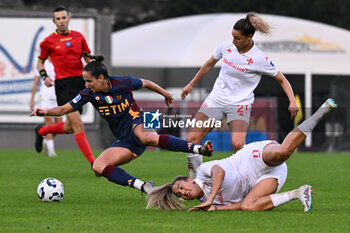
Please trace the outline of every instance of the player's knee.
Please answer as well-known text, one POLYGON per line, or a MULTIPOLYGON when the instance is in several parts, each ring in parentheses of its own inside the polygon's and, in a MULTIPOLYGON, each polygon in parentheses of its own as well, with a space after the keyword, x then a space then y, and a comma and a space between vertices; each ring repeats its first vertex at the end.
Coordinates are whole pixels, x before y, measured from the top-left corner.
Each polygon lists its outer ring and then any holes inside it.
POLYGON ((292 153, 288 150, 286 150, 282 148, 278 149, 280 150, 273 151, 275 152, 270 157, 267 162, 268 165, 273 166, 277 166, 281 164, 289 158, 292 153))
POLYGON ((73 128, 72 127, 71 123, 66 121, 64 124, 63 128, 65 133, 68 134, 70 134, 74 132, 73 128))
POLYGON ((199 138, 194 136, 195 135, 188 134, 186 138, 186 141, 196 144, 200 144, 201 141, 197 139, 199 138))
POLYGON ((281 161, 283 160, 284 162, 287 158, 291 157, 289 156, 293 153, 293 149, 292 151, 291 149, 287 147, 281 146, 278 152, 277 154, 276 152, 276 156, 278 156, 281 161))
POLYGON ((244 203, 244 201, 241 205, 241 210, 244 211, 254 211, 253 205, 248 203, 244 203))
POLYGON ((70 130, 75 133, 79 133, 84 131, 84 126, 83 124, 79 122, 80 123, 75 123, 71 128, 70 130))
POLYGON ((65 128, 64 131, 66 134, 70 134, 74 133, 74 132, 73 128, 65 128))
POLYGON ((244 142, 242 141, 235 141, 233 142, 232 143, 232 144, 234 151, 237 151, 243 148, 244 144, 244 142))
POLYGON ((153 134, 144 134, 142 138, 140 140, 143 145, 150 146, 157 146, 159 138, 159 135, 153 134))
POLYGON ((241 210, 244 211, 260 211, 264 210, 260 208, 262 207, 259 208, 258 204, 257 206, 256 203, 251 203, 243 202, 241 205, 241 210))
POLYGON ((101 175, 105 167, 106 166, 100 163, 96 160, 95 160, 92 166, 92 169, 96 174, 101 175))

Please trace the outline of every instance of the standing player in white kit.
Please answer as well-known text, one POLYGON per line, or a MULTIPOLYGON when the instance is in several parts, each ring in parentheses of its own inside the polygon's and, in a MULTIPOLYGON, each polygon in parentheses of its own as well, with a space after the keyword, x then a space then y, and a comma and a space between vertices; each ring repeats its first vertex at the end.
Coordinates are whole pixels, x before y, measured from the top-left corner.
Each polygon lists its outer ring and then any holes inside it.
MULTIPOLYGON (((244 146, 248 128, 251 110, 251 106, 254 101, 254 90, 260 82, 262 75, 273 76, 281 86, 288 97, 290 104, 288 109, 291 114, 291 118, 295 117, 299 109, 297 105, 291 85, 282 73, 278 70, 269 57, 266 56, 255 44, 252 38, 256 30, 263 34, 269 34, 270 28, 268 24, 254 13, 249 13, 246 17, 239 20, 235 23, 232 33, 233 40, 224 41, 216 47, 213 54, 200 69, 188 85, 183 88, 181 95, 183 100, 191 91, 194 85, 206 75, 215 65, 218 61, 222 59, 222 63, 219 75, 210 94, 205 100, 195 116, 196 121, 205 121, 209 119, 222 120, 226 115, 231 134, 231 140, 234 151, 238 151, 244 146)), ((194 127, 189 129, 188 135, 186 140, 199 145, 203 139, 213 128, 198 128, 194 127)), ((202 155, 187 153, 190 177, 195 179, 197 167, 202 163, 202 155)))
MULTIPOLYGON (((57 106, 55 90, 55 86, 47 87, 44 82, 40 77, 39 73, 35 68, 35 73, 33 85, 31 95, 30 106, 31 110, 34 110, 35 102, 35 96, 40 79, 40 88, 39 92, 40 98, 40 102, 38 107, 45 109, 49 109, 57 106)), ((43 142, 44 153, 50 157, 57 156, 55 151, 54 146, 53 134, 47 134, 43 142)), ((52 80, 55 80, 55 76, 54 67, 49 58, 44 65, 48 75, 52 80)), ((45 125, 51 125, 54 117, 49 116, 44 116, 45 125)), ((55 123, 62 121, 62 117, 55 117, 55 123)))

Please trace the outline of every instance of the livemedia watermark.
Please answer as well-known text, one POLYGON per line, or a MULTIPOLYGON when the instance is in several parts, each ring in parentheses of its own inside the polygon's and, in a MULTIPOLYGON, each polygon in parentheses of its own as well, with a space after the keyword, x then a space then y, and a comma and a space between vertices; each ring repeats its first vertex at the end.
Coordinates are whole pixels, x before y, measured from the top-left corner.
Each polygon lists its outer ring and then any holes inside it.
POLYGON ((158 109, 157 111, 144 112, 144 118, 143 127, 146 129, 157 129, 164 128, 162 129, 173 128, 222 128, 222 121, 210 118, 204 121, 197 120, 191 117, 193 115, 179 114, 173 114, 169 115, 160 113, 158 109))

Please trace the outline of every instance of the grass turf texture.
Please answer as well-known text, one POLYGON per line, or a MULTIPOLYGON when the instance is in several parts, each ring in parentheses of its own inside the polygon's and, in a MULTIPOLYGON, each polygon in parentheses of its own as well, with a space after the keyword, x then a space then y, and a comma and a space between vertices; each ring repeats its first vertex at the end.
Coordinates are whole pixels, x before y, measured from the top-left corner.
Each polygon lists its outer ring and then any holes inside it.
MULTIPOLYGON (((79 151, 66 150, 58 150, 59 157, 50 158, 31 150, 5 150, 1 149, 0 157, 0 232, 221 232, 348 232, 350 219, 350 180, 349 176, 350 160, 350 154, 305 153, 296 153, 287 162, 289 171, 287 180, 281 191, 288 191, 306 183, 314 186, 313 207, 312 212, 304 213, 300 202, 294 201, 268 212, 242 212, 238 211, 216 212, 161 211, 156 209, 146 210, 145 196, 136 190, 116 185, 102 177, 96 178, 87 162, 79 151), (65 188, 65 195, 61 203, 44 203, 39 200, 36 193, 37 186, 41 180, 48 177, 55 177, 63 183, 65 188)), ((187 175, 186 161, 185 154, 165 151, 154 152, 148 151, 139 158, 121 167, 142 180, 153 180, 158 185, 169 182, 177 175, 187 175)), ((227 153, 216 153, 212 159, 218 159, 231 155, 227 153)), ((188 208, 200 202, 195 201, 185 202, 188 208)), ((95 151, 94 155, 98 155, 101 151, 95 151)))

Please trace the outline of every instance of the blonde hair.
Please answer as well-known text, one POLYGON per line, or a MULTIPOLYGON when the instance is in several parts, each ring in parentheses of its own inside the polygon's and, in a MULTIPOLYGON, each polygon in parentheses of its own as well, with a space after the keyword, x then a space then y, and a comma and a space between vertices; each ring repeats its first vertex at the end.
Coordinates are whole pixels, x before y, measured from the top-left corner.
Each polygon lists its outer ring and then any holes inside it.
POLYGON ((266 21, 259 16, 252 12, 250 13, 248 13, 246 17, 252 25, 256 30, 263 34, 269 34, 270 32, 271 27, 270 26, 266 21))
POLYGON ((168 183, 158 187, 156 187, 148 194, 147 199, 147 204, 146 209, 153 207, 164 210, 183 210, 185 209, 185 205, 174 195, 173 194, 173 187, 176 182, 180 180, 185 180, 185 181, 189 178, 186 176, 177 176, 172 183, 168 183))
POLYGON ((241 19, 236 22, 233 28, 236 30, 240 31, 243 35, 247 36, 251 34, 254 35, 254 34, 256 30, 263 34, 269 34, 271 30, 269 23, 268 23, 259 16, 253 12, 251 12, 247 14, 246 18, 241 19))

